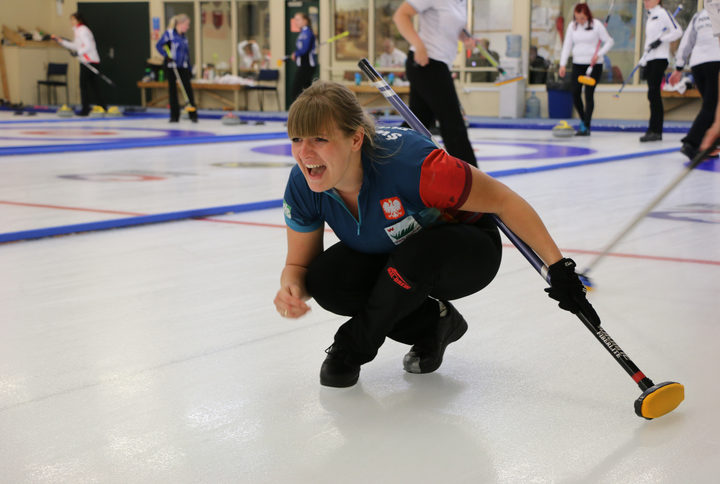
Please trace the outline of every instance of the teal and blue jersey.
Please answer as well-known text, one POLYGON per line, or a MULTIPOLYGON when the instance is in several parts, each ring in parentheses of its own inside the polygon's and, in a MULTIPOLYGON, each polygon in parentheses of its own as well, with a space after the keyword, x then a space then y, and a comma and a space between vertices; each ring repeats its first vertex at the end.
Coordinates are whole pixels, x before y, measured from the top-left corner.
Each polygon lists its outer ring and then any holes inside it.
POLYGON ((471 174, 469 165, 439 149, 427 138, 410 129, 402 128, 379 128, 376 133, 376 148, 371 156, 362 151, 363 180, 358 199, 358 218, 354 216, 334 189, 318 193, 310 189, 302 172, 297 165, 292 169, 285 191, 283 204, 286 223, 290 229, 300 232, 311 232, 323 227, 326 222, 342 242, 357 251, 365 253, 389 253, 406 239, 422 229, 441 223, 474 223, 482 214, 459 211, 466 200, 471 186, 471 174))

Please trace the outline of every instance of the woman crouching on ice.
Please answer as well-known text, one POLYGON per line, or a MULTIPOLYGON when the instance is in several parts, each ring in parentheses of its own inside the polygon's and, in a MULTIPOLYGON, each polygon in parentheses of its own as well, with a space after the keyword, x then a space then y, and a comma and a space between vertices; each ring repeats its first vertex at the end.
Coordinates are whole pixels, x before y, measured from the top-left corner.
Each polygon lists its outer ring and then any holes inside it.
POLYGON ((597 325, 600 321, 585 296, 585 289, 574 271, 575 263, 564 258, 533 208, 505 185, 436 147, 431 140, 407 128, 376 128, 349 89, 334 82, 318 81, 300 95, 290 108, 287 126, 296 165, 292 170, 284 195, 284 212, 287 225, 288 253, 275 303, 278 313, 289 318, 301 317, 310 309, 306 302, 310 297, 329 312, 350 317, 338 330, 321 367, 320 381, 323 386, 348 387, 357 383, 361 365, 373 360, 386 337, 412 346, 402 362, 406 372, 429 374, 440 367, 446 346, 460 338, 467 329, 467 323, 449 301, 473 294, 487 286, 497 273, 501 259, 501 242, 497 227, 485 213, 495 213, 549 265, 553 284, 549 295, 572 313, 581 310, 597 325), (323 246, 324 225, 326 221, 341 241, 325 250, 323 246))

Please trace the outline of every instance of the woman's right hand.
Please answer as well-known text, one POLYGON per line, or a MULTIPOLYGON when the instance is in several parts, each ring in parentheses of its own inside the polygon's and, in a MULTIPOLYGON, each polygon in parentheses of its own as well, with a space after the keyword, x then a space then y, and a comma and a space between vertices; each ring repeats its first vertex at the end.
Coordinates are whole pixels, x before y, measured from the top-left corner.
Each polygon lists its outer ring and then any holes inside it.
POLYGON ((682 78, 682 72, 677 70, 673 72, 669 78, 669 84, 673 86, 677 84, 682 78))
POLYGON ((277 293, 274 302, 277 310, 280 315, 287 318, 298 318, 310 311, 310 306, 304 302, 309 299, 309 296, 303 288, 298 284, 289 284, 281 287, 277 293))
POLYGON ((425 45, 422 44, 416 48, 414 52, 414 62, 421 66, 425 66, 429 64, 429 59, 425 45))
POLYGON ((564 66, 560 66, 558 71, 558 75, 561 77, 565 77, 566 73, 566 67, 564 66))

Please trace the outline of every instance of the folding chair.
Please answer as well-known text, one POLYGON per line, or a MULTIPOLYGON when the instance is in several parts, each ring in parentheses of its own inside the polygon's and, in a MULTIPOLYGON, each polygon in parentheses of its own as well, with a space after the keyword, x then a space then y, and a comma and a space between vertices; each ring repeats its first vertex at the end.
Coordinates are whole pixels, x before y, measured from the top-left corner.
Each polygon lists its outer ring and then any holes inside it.
POLYGON ((273 69, 263 69, 259 71, 257 79, 257 84, 252 86, 246 86, 246 106, 248 99, 247 91, 258 91, 258 103, 261 111, 264 111, 264 98, 265 92, 272 91, 276 92, 277 105, 277 109, 280 110, 280 100, 278 88, 279 74, 279 70, 273 69))
POLYGON ((68 63, 48 63, 47 70, 46 79, 37 81, 37 100, 38 104, 41 104, 41 87, 45 85, 47 94, 46 95, 49 105, 57 104, 57 95, 56 91, 57 87, 65 86, 66 96, 66 100, 65 104, 69 104, 68 73, 68 63))

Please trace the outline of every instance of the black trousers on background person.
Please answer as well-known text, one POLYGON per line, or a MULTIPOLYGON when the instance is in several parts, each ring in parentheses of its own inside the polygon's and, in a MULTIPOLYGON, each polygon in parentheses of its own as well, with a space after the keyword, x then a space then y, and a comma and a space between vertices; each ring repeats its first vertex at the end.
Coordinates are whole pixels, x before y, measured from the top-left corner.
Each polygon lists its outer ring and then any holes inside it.
POLYGON ((645 73, 648 86, 647 98, 650 104, 650 118, 647 132, 662 134, 664 121, 664 111, 661 93, 661 83, 668 65, 668 59, 657 59, 648 61, 645 69, 645 73))
POLYGON ((363 364, 373 359, 386 337, 411 345, 433 335, 439 319, 438 300, 452 300, 475 293, 491 282, 498 270, 501 259, 501 243, 498 229, 489 217, 483 217, 474 225, 448 224, 422 230, 402 243, 390 254, 370 254, 357 252, 340 241, 319 255, 310 265, 306 277, 306 285, 309 293, 320 306, 333 313, 351 317, 336 333, 333 346, 337 346, 348 354, 348 363, 363 364))
POLYGON ((682 142, 690 144, 693 148, 698 149, 705 133, 714 121, 716 108, 718 100, 718 75, 720 71, 720 62, 709 62, 695 66, 691 68, 695 83, 702 98, 702 105, 700 111, 694 120, 690 129, 682 142))
POLYGON ((409 108, 428 130, 435 128, 435 120, 439 122, 442 139, 448 153, 472 165, 477 166, 475 154, 469 139, 467 130, 461 110, 460 103, 450 71, 445 63, 430 59, 429 64, 423 67, 414 62, 414 52, 410 50, 406 62, 406 74, 410 84, 410 91, 409 108))
MULTIPOLYGON (((178 98, 178 93, 177 80, 174 69, 166 66, 165 70, 168 83, 168 89, 170 108, 170 122, 177 122, 180 117, 180 108, 178 98)), ((194 95, 191 84, 191 71, 187 68, 177 68, 179 76, 189 100, 190 105, 195 106, 194 95)), ((188 113, 191 120, 197 121, 198 117, 197 111, 189 111, 188 113)), ((185 102, 184 97, 182 102, 185 102)))
MULTIPOLYGON (((80 86, 81 102, 82 106, 81 115, 88 115, 91 109, 90 105, 92 101, 107 111, 107 105, 104 100, 101 93, 100 79, 98 75, 94 73, 87 67, 83 63, 80 66, 80 86)), ((92 64, 97 70, 98 64, 92 64)))
MULTIPOLYGON (((590 65, 584 65, 572 64, 572 91, 574 106, 578 114, 580 119, 589 130, 591 124, 592 116, 594 109, 594 94, 596 86, 583 85, 578 80, 579 76, 585 76, 587 70, 590 65), (585 94, 585 102, 583 105, 582 95, 583 87, 585 94)), ((591 73, 591 77, 599 83, 602 74, 603 68, 602 64, 596 62, 591 73)))
POLYGON ((302 63, 296 70, 293 80, 291 104, 302 92, 305 89, 311 85, 316 71, 316 66, 311 66, 308 64, 302 63))

